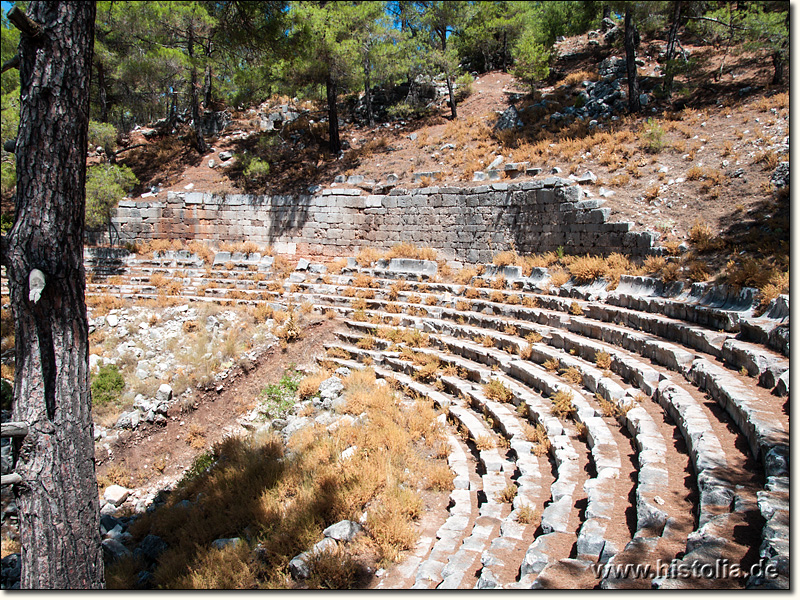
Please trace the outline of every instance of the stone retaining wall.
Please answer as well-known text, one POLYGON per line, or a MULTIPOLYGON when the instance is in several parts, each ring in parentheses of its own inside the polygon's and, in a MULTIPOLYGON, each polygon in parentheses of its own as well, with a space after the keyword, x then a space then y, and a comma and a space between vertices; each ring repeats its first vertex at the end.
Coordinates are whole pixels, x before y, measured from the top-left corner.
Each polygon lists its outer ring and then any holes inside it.
POLYGON ((274 247, 277 252, 333 256, 356 253, 361 247, 389 248, 400 241, 432 247, 454 257, 472 262, 489 261, 494 253, 513 248, 522 253, 554 252, 560 247, 570 254, 588 253, 607 255, 615 251, 643 257, 654 252, 655 233, 631 232, 632 223, 607 223, 611 209, 601 208, 604 200, 584 197, 582 189, 568 180, 550 177, 542 180, 517 183, 497 183, 468 188, 452 187, 433 187, 411 190, 397 188, 383 195, 369 194, 358 188, 323 189, 314 195, 288 196, 213 195, 199 192, 168 192, 165 201, 122 201, 112 219, 123 242, 163 238, 172 239, 237 242, 247 240, 274 247))

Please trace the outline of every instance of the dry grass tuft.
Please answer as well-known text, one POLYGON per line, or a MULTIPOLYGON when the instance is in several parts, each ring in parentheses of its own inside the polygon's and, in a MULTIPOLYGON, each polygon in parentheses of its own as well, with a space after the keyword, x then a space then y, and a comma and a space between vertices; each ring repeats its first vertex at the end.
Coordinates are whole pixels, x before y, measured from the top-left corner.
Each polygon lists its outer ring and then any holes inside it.
POLYGON ((583 376, 580 370, 576 367, 572 366, 561 370, 561 374, 563 378, 572 383, 577 384, 581 384, 583 381, 583 376))
POLYGON ((574 415, 575 411, 576 410, 572 401, 574 397, 573 392, 566 390, 560 390, 552 396, 551 401, 553 405, 552 413, 559 418, 568 418, 574 415))
POLYGON ((526 504, 519 507, 517 511, 516 518, 517 521, 522 524, 533 524, 538 517, 538 515, 535 509, 529 505, 526 504))
POLYGON ((510 402, 513 398, 513 393, 503 383, 503 382, 497 379, 492 379, 489 383, 484 386, 484 393, 487 398, 501 402, 510 402))
POLYGON ((544 456, 550 452, 552 445, 547 434, 545 427, 539 423, 534 426, 529 424, 524 424, 524 430, 526 438, 528 441, 534 444, 532 451, 536 456, 544 456))
POLYGON ((403 242, 393 246, 386 254, 385 258, 389 259, 394 258, 408 258, 422 260, 428 260, 435 261, 437 257, 437 251, 432 248, 419 248, 413 244, 407 242, 403 242))
POLYGON ((548 371, 553 372, 557 371, 559 367, 559 362, 557 358, 551 358, 544 361, 542 366, 548 371))
POLYGON ((488 450, 492 449, 496 447, 496 443, 493 437, 489 435, 478 435, 474 441, 476 446, 478 450, 488 450))
POLYGON ((495 495, 496 501, 502 503, 512 503, 517 493, 517 487, 513 484, 509 484, 502 490, 495 495))
POLYGON ((595 355, 595 363, 598 368, 605 369, 611 369, 612 360, 611 355, 604 351, 598 351, 595 355))

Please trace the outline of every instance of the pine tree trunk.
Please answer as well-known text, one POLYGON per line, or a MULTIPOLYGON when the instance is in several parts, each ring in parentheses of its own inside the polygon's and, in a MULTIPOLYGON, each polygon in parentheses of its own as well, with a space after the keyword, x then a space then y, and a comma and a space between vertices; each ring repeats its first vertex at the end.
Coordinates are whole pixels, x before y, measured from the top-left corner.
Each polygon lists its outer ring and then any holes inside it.
POLYGON ((213 79, 212 75, 211 66, 207 65, 205 70, 204 79, 204 108, 207 110, 211 110, 212 105, 213 87, 213 79))
POLYGON ((328 107, 329 127, 329 147, 332 154, 338 156, 341 151, 341 145, 339 133, 338 116, 336 103, 337 97, 336 83, 329 74, 326 80, 326 91, 328 107))
POLYGON ((369 127, 373 127, 375 123, 372 105, 371 90, 371 71, 368 60, 364 60, 365 87, 365 102, 367 114, 367 119, 369 127))
POLYGON ((677 39, 677 32, 679 27, 681 14, 681 0, 676 0, 674 6, 672 22, 669 33, 665 61, 666 65, 665 70, 665 76, 664 89, 666 97, 670 99, 674 77, 675 67, 673 62, 675 53, 675 47, 677 39))
POLYGON ((456 104, 451 76, 447 73, 446 80, 449 97, 449 102, 451 109, 452 120, 457 120, 457 111, 456 104))
POLYGON ((24 481, 14 487, 19 510, 22 553, 21 588, 103 588, 104 570, 99 531, 99 504, 95 470, 93 431, 88 362, 88 327, 84 293, 83 247, 86 157, 95 2, 33 2, 29 5, 29 17, 45 27, 42 35, 34 39, 23 34, 20 43, 21 112, 16 157, 17 178, 16 221, 9 235, 3 261, 7 267, 16 332, 16 381, 13 420, 28 423, 29 432, 22 442, 16 469, 24 481), (38 302, 29 300, 29 275, 35 268, 44 273, 46 283, 38 302))
POLYGON ((507 32, 503 31, 503 40, 502 63, 502 70, 505 74, 507 71, 507 63, 508 47, 507 32))
POLYGON ((195 132, 196 142, 196 148, 201 155, 207 153, 207 146, 205 142, 200 124, 199 103, 197 85, 197 70, 194 61, 194 31, 193 24, 190 22, 188 35, 187 52, 191 63, 190 78, 190 108, 193 128, 195 132))
POLYGON ((635 25, 633 21, 633 10, 629 2, 625 12, 624 26, 625 30, 624 39, 624 43, 626 54, 626 61, 628 81, 628 92, 629 96, 628 100, 629 110, 632 113, 637 113, 641 111, 640 94, 640 90, 636 62, 635 40, 637 34, 635 25))
POLYGON ((100 108, 99 121, 103 123, 108 123, 108 112, 107 89, 105 78, 104 65, 98 61, 96 70, 98 85, 98 101, 100 108))

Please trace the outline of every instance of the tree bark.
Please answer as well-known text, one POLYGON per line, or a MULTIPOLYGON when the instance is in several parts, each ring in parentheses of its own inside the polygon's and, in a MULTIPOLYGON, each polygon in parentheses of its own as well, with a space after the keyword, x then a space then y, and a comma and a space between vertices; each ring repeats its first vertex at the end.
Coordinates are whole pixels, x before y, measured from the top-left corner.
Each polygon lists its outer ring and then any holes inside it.
POLYGON ((636 28, 633 19, 633 10, 629 2, 626 8, 624 22, 625 33, 624 34, 624 42, 626 54, 626 62, 628 81, 628 97, 629 112, 633 113, 637 113, 641 111, 640 92, 636 62, 635 40, 637 36, 636 28))
POLYGON ((211 66, 207 65, 205 69, 204 80, 204 107, 206 110, 210 110, 212 106, 213 92, 213 79, 212 75, 211 66))
POLYGON ((10 232, 5 257, 16 330, 16 381, 13 420, 27 423, 29 432, 22 442, 16 469, 24 481, 14 488, 20 517, 22 556, 21 588, 91 589, 104 587, 104 566, 99 531, 99 504, 94 459, 94 448, 88 362, 88 327, 84 293, 83 243, 86 157, 95 2, 33 1, 29 7, 31 19, 43 25, 43 35, 36 39, 23 35, 20 44, 21 110, 16 158, 17 180, 15 224, 10 232), (35 268, 44 273, 45 285, 37 302, 32 300, 29 291, 30 275, 35 268))
POLYGON ((108 108, 107 89, 105 77, 105 70, 102 62, 98 61, 96 70, 98 86, 98 101, 100 108, 99 121, 103 123, 108 123, 108 108))
POLYGON ((337 88, 336 83, 329 74, 326 80, 326 91, 328 107, 329 127, 329 148, 332 154, 338 156, 341 151, 341 145, 339 133, 338 116, 336 103, 337 99, 337 88))
POLYGON ((372 105, 371 88, 371 70, 369 62, 366 58, 363 63, 365 80, 365 103, 367 114, 367 119, 369 127, 373 127, 375 123, 372 105))
POLYGON ((457 114, 456 101, 454 96, 454 92, 452 80, 449 72, 446 76, 446 81, 448 90, 449 98, 449 102, 451 109, 452 120, 457 120, 457 114))
POLYGON ((676 0, 674 4, 672 23, 669 31, 665 62, 665 73, 664 90, 667 98, 671 98, 672 87, 675 70, 675 66, 673 62, 675 54, 675 49, 677 38, 677 32, 679 27, 681 15, 681 0, 676 0))
POLYGON ((197 69, 194 63, 194 23, 190 21, 189 25, 187 47, 187 52, 191 63, 190 78, 190 107, 192 122, 192 126, 194 130, 196 139, 196 148, 201 155, 207 153, 207 145, 204 139, 200 124, 199 103, 197 85, 197 69))

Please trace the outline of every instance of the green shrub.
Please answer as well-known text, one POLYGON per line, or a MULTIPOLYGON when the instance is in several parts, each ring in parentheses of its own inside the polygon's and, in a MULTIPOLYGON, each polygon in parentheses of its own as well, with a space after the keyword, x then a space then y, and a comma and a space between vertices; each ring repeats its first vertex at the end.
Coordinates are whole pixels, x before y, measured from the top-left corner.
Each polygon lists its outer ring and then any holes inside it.
POLYGON ((117 131, 113 124, 90 121, 88 132, 88 146, 90 151, 93 151, 97 146, 101 146, 108 156, 115 151, 117 146, 117 131))
POLYGON ((91 389, 93 404, 104 405, 118 400, 122 391, 125 386, 125 382, 116 365, 105 365, 99 369, 98 373, 92 377, 91 385, 91 389))
POLYGON ((0 216, 0 231, 2 234, 6 234, 10 231, 13 226, 14 220, 9 214, 5 213, 0 216))
POLYGON ((424 107, 418 107, 406 102, 400 102, 400 103, 387 107, 387 115, 392 120, 412 120, 425 117, 430 113, 430 110, 424 107))
POLYGON ((131 191, 138 182, 138 180, 129 167, 122 165, 94 165, 87 170, 86 187, 86 209, 85 224, 88 229, 98 229, 108 225, 113 210, 124 196, 131 191))
POLYGON ((648 118, 642 135, 644 142, 644 148, 647 152, 655 154, 661 152, 667 145, 666 138, 666 132, 662 126, 651 118, 648 118))
POLYGON ((455 97, 457 103, 462 101, 472 95, 474 91, 472 85, 474 78, 469 73, 465 73, 454 80, 455 86, 456 86, 455 97))
POLYGON ((246 164, 243 170, 244 177, 247 184, 253 186, 259 186, 265 184, 270 170, 269 163, 256 157, 253 157, 246 160, 246 164))

